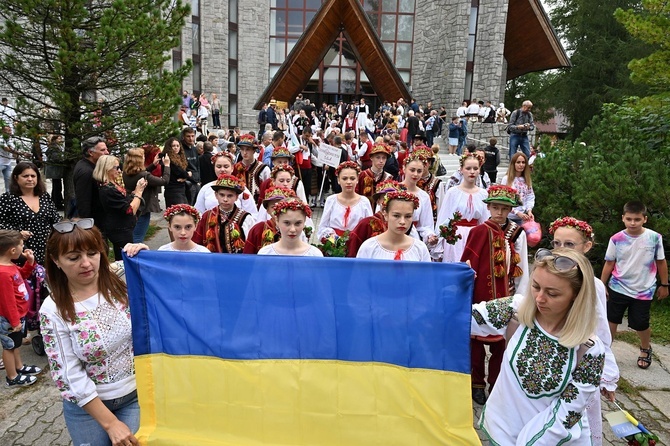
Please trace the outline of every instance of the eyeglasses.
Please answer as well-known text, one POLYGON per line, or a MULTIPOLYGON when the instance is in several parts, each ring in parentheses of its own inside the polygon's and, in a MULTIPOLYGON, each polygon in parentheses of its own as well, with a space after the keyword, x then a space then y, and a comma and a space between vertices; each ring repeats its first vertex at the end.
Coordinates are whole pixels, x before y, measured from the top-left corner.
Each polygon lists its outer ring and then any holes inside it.
POLYGON ((535 261, 544 261, 553 260, 554 265, 556 269, 561 272, 565 272, 578 267, 577 262, 570 258, 565 256, 558 255, 554 255, 550 250, 542 248, 537 251, 535 255, 535 261))
POLYGON ((74 221, 64 221, 57 223, 53 225, 54 230, 62 234, 71 232, 74 230, 75 226, 81 229, 86 230, 91 229, 94 225, 94 218, 84 218, 74 221))
POLYGON ((551 240, 550 245, 554 248, 559 248, 563 247, 569 249, 573 249, 577 246, 585 243, 583 242, 578 243, 568 242, 564 242, 564 243, 557 240, 551 240))
POLYGON ((116 171, 121 171, 122 169, 123 168, 119 165, 115 165, 117 166, 114 166, 114 169, 118 170, 116 171))

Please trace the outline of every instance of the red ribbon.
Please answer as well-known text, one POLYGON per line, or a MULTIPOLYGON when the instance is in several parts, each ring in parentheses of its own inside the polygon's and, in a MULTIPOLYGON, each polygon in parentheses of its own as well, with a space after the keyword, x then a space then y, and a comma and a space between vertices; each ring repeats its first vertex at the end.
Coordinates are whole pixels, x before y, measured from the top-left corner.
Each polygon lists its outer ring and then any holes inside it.
POLYGON ((402 256, 403 250, 397 250, 394 257, 394 260, 402 260, 402 256))
POLYGON ((349 206, 347 206, 344 215, 344 225, 345 229, 348 228, 349 219, 351 212, 351 207, 349 206))

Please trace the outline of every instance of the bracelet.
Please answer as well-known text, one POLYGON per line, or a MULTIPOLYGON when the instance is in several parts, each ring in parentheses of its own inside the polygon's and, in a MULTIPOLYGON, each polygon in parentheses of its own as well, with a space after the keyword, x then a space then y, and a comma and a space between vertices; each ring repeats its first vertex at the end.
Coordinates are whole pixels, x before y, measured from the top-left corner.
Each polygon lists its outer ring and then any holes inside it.
POLYGON ((670 285, 670 284, 659 284, 660 287, 669 287, 670 285))

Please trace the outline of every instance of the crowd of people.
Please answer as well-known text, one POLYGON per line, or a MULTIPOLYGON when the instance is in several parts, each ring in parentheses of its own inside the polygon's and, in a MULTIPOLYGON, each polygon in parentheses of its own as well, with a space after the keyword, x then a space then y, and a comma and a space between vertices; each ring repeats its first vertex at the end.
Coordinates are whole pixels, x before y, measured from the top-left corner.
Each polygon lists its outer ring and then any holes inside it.
MULTIPOLYGON (((159 195, 163 191, 171 242, 158 249, 176 255, 182 252, 323 257, 334 254, 323 246, 339 243, 346 257, 419 262, 466 262, 475 272, 471 327, 472 397, 476 404, 487 404, 479 426, 495 444, 517 444, 539 438, 546 444, 602 444, 600 394, 613 401, 619 371, 609 345, 626 309, 630 326, 640 334, 641 352, 637 365, 644 370, 652 364, 649 322, 650 303, 655 293, 662 299, 668 296, 668 275, 661 235, 644 227, 647 209, 639 202, 628 202, 621 218, 626 229, 611 238, 600 281, 585 256, 595 242, 590 224, 564 215, 549 225, 553 250, 538 249, 530 263, 528 223, 534 223, 535 198, 528 156, 522 151, 513 154, 507 173, 497 182, 500 153, 493 138, 485 149, 465 144, 459 157, 460 168, 448 179, 439 178, 439 147, 430 147, 430 136, 441 135, 443 112, 431 109, 426 125, 410 132, 383 132, 388 127, 418 116, 410 105, 399 102, 380 131, 363 99, 355 111, 327 108, 345 119, 332 119, 324 126, 306 118, 310 103, 299 98, 289 112, 298 118, 280 123, 282 113, 261 115, 262 132, 212 134, 185 124, 179 138, 169 138, 162 148, 148 145, 128 151, 122 158, 110 155, 104 139, 95 137, 81 142, 82 156, 74 171, 77 218, 62 220, 46 189, 40 170, 34 163, 20 161, 12 171, 7 191, 0 199, 0 273, 4 277, 0 291, 0 337, 9 388, 34 384, 40 367, 23 364, 18 350, 23 341, 30 291, 23 279, 33 275, 38 265, 44 265, 51 293, 39 310, 41 331, 53 378, 63 397, 65 421, 75 444, 137 444, 139 412, 133 366, 129 308, 125 284, 110 271, 108 243, 113 245, 114 260, 150 248, 143 242, 151 212, 160 212, 159 195), (318 159, 323 143, 340 150, 339 167, 332 168, 318 159), (311 219, 313 207, 324 207, 318 225, 311 219), (314 236, 321 247, 309 244, 314 236)), ((512 124, 528 130, 527 123, 512 124)))

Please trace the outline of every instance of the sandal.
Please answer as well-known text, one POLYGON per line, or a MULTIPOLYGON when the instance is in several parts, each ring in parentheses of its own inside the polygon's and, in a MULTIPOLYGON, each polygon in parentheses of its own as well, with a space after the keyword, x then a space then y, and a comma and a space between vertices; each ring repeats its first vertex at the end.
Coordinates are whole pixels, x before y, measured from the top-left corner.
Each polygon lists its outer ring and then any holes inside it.
POLYGON ((17 373, 25 375, 36 375, 42 372, 42 369, 36 366, 32 365, 28 366, 29 365, 24 365, 21 369, 17 369, 17 373))
POLYGON ((0 370, 6 369, 5 368, 4 362, 1 358, 0 360, 0 370))
POLYGON ((19 374, 13 379, 6 378, 6 387, 18 387, 29 386, 33 384, 37 381, 37 378, 34 376, 19 374))
POLYGON ((638 367, 642 369, 648 369, 652 362, 652 348, 645 349, 640 347, 640 352, 645 354, 647 356, 639 356, 637 362, 638 367))

